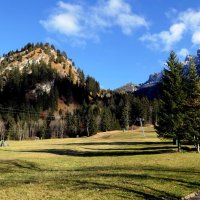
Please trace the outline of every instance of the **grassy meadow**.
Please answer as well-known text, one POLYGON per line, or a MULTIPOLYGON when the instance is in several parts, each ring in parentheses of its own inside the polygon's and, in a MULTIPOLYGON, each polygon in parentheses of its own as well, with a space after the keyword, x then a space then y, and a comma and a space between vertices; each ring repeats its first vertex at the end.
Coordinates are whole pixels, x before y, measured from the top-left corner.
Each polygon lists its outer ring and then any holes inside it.
POLYGON ((89 138, 75 138, 28 141, 9 141, 9 147, 0 147, 0 200, 33 200, 58 199, 86 200, 139 199, 178 199, 200 189, 200 155, 194 152, 192 153, 185 152, 177 153, 175 147, 168 141, 158 139, 152 127, 145 127, 145 138, 141 134, 140 129, 125 132, 121 131, 117 131, 105 133, 101 133, 89 138))

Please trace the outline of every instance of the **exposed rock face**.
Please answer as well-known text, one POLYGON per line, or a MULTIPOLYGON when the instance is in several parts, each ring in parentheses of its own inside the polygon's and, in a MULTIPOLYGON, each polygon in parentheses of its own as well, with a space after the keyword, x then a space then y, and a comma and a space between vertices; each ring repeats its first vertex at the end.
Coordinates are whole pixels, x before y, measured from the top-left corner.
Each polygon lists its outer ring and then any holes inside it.
POLYGON ((154 83, 155 84, 161 81, 163 74, 162 72, 158 73, 155 73, 150 75, 148 81, 144 83, 146 84, 149 84, 154 83))
MULTIPOLYGON (((0 75, 3 75, 8 72, 14 69, 14 68, 18 68, 20 72, 26 69, 28 71, 31 64, 37 64, 43 62, 50 65, 52 68, 56 70, 58 74, 62 77, 65 77, 72 73, 75 84, 79 80, 76 69, 72 60, 68 58, 67 58, 66 54, 62 53, 59 52, 61 51, 56 50, 49 45, 46 44, 41 46, 33 45, 30 50, 30 48, 28 49, 23 48, 21 51, 11 52, 10 52, 2 57, 0 57, 0 64, 1 68, 0 71, 0 75)), ((29 71, 30 74, 32 72, 30 71, 29 71)))
POLYGON ((137 84, 129 83, 121 87, 116 89, 115 91, 122 93, 131 93, 135 92, 138 88, 138 85, 137 84))
POLYGON ((158 73, 151 74, 149 77, 149 78, 145 83, 141 84, 139 84, 141 85, 137 88, 140 89, 146 88, 154 86, 159 83, 162 79, 163 75, 163 70, 162 72, 158 73))

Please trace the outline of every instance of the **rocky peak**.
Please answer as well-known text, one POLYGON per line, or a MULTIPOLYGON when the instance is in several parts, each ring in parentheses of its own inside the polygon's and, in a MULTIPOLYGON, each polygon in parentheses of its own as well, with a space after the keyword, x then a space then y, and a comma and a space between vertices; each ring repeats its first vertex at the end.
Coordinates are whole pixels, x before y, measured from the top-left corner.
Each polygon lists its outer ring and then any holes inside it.
POLYGON ((115 89, 115 91, 122 93, 132 93, 136 91, 138 89, 138 85, 137 84, 129 83, 119 88, 115 89))
POLYGON ((13 68, 18 68, 20 72, 21 71, 25 69, 29 71, 29 66, 32 64, 37 64, 43 62, 44 62, 49 65, 54 69, 56 70, 58 74, 62 77, 65 77, 71 75, 73 76, 74 83, 75 83, 79 80, 76 69, 72 60, 68 58, 65 52, 61 53, 58 49, 57 51, 53 45, 37 43, 36 45, 29 43, 28 44, 19 51, 19 50, 9 52, 8 54, 4 54, 0 59, 0 74, 2 75, 9 71, 15 69, 13 68))
POLYGON ((155 73, 150 75, 148 81, 145 82, 145 84, 147 84, 150 83, 148 84, 153 83, 157 83, 161 81, 163 74, 163 72, 159 72, 161 73, 155 73))

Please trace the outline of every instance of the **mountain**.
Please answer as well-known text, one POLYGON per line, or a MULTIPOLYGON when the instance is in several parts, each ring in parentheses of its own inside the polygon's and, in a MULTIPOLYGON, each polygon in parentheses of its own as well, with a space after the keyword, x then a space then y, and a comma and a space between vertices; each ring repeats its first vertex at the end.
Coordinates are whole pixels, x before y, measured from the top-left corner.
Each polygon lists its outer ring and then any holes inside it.
POLYGON ((68 58, 66 53, 56 49, 53 45, 39 43, 35 44, 29 43, 19 50, 12 51, 0 57, 0 105, 7 107, 34 107, 34 109, 45 110, 55 108, 58 110, 70 111, 71 112, 79 107, 83 102, 93 98, 99 90, 99 85, 96 80, 89 76, 86 78, 82 70, 76 68, 74 62, 69 58, 68 58))
MULTIPOLYGON (((159 84, 162 79, 163 75, 164 72, 162 70, 161 72, 152 74, 150 75, 148 80, 145 82, 135 86, 133 91, 131 88, 131 84, 128 84, 117 89, 115 90, 118 92, 133 93, 136 95, 142 96, 146 96, 150 99, 152 99, 158 97, 159 93, 159 84)), ((198 73, 200 76, 200 49, 197 50, 197 55, 193 56, 194 55, 187 55, 183 63, 185 73, 186 72, 187 72, 188 67, 190 58, 193 58, 197 68, 198 73)), ((132 85, 134 85, 133 83, 132 85)))
POLYGON ((138 84, 129 83, 125 85, 114 90, 115 91, 122 94, 127 93, 131 93, 136 95, 137 96, 145 96, 149 98, 149 99, 153 99, 157 97, 158 97, 159 93, 159 82, 161 81, 163 74, 163 72, 159 73, 155 73, 149 76, 149 78, 145 83, 137 85, 138 84))
POLYGON ((138 87, 139 85, 131 83, 129 83, 121 87, 114 90, 115 91, 121 93, 132 93, 136 91, 137 89, 138 91, 138 87))
MULTIPOLYGON (((148 80, 145 83, 141 84, 139 88, 138 89, 155 85, 161 81, 162 80, 163 72, 162 70, 161 72, 152 74, 150 75, 148 80)), ((187 71, 189 64, 190 57, 191 58, 193 58, 197 68, 197 70, 200 76, 200 49, 197 50, 197 55, 193 56, 195 55, 187 55, 184 62, 182 62, 184 67, 185 71, 187 71)))
POLYGON ((68 58, 65 52, 61 53, 58 49, 57 51, 53 45, 46 44, 42 45, 44 44, 39 43, 35 45, 30 43, 29 43, 20 50, 12 51, 11 50, 8 54, 4 54, 1 58, 0 56, 0 75, 3 76, 9 71, 13 70, 17 68, 21 72, 24 70, 28 70, 31 74, 30 67, 33 64, 38 64, 42 62, 51 66, 51 68, 56 70, 60 77, 66 77, 70 75, 70 74, 73 75, 74 81, 74 82, 78 81, 78 77, 77 72, 75 68, 74 63, 71 59, 68 58))
POLYGON ((149 77, 149 78, 145 83, 141 84, 140 83, 140 87, 137 89, 140 89, 153 86, 160 82, 162 80, 163 72, 163 71, 159 73, 157 73, 151 74, 149 77))

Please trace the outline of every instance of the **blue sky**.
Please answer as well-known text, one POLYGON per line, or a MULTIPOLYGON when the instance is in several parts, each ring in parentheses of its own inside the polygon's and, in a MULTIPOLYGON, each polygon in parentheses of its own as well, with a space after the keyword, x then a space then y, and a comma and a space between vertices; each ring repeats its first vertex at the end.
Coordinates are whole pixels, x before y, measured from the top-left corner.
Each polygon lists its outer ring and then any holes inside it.
POLYGON ((0 55, 9 51, 19 49, 29 42, 46 42, 53 43, 59 49, 66 52, 75 62, 76 66, 84 70, 85 74, 89 74, 99 81, 102 87, 108 89, 113 89, 130 82, 137 83, 142 83, 146 81, 151 73, 159 72, 162 68, 172 49, 176 52, 180 60, 184 60, 185 55, 190 54, 195 54, 200 45, 200 3, 196 0, 113 0, 31 0, 2 0, 0 16, 1 21, 0 42, 1 46, 0 51, 0 55))

